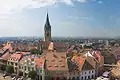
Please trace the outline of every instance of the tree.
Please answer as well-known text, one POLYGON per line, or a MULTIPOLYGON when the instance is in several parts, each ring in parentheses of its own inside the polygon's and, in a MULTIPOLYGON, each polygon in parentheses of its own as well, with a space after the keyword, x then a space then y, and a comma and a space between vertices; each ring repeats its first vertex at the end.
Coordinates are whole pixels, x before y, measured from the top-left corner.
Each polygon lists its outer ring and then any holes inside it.
POLYGON ((51 76, 45 76, 45 80, 53 80, 51 76))
POLYGON ((1 65, 1 70, 4 71, 6 70, 6 65, 1 65))
POLYGON ((5 46, 1 45, 0 44, 0 48, 3 48, 5 46))
POLYGON ((92 46, 84 45, 83 47, 86 49, 92 48, 92 46))
POLYGON ((28 75, 28 77, 29 77, 34 80, 36 79, 37 73, 36 71, 30 71, 28 75))
POLYGON ((8 73, 12 74, 14 71, 14 70, 13 66, 8 65, 6 68, 7 73, 8 73))
POLYGON ((40 55, 44 52, 42 50, 34 49, 33 49, 29 51, 33 54, 38 54, 40 55))

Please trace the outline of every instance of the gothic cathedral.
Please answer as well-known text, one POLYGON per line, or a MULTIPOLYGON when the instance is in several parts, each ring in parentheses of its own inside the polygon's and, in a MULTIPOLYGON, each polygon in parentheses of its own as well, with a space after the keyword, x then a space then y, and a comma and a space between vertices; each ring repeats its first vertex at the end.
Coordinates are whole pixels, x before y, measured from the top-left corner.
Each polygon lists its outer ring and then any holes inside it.
POLYGON ((48 42, 51 41, 51 25, 50 25, 48 13, 47 12, 46 24, 45 22, 44 31, 44 41, 48 42))

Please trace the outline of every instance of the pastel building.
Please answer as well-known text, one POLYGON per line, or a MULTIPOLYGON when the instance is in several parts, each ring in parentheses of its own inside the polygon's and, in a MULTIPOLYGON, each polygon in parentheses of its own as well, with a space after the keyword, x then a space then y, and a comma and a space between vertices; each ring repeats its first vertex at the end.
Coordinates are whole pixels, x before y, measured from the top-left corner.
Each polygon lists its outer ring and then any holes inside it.
POLYGON ((44 58, 40 57, 42 58, 35 57, 34 55, 30 56, 26 56, 21 59, 19 65, 19 72, 22 73, 23 76, 28 77, 29 72, 32 71, 37 71, 37 79, 40 80, 44 80, 44 60, 45 62, 44 58))
POLYGON ((45 70, 45 75, 46 77, 51 76, 53 80, 64 79, 62 80, 67 80, 68 76, 69 76, 69 72, 68 67, 66 55, 65 53, 52 52, 48 52, 46 55, 46 59, 45 70))
POLYGON ((11 54, 11 55, 8 60, 7 63, 7 65, 9 65, 13 66, 14 70, 14 73, 18 74, 18 70, 19 66, 18 64, 20 60, 23 56, 22 54, 15 53, 11 54))

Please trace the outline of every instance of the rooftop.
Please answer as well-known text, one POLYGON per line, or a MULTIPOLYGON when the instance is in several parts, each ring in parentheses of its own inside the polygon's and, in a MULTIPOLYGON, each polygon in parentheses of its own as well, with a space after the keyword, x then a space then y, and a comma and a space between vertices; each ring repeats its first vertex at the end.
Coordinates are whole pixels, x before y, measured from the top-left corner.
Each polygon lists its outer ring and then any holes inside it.
POLYGON ((18 62, 22 56, 22 54, 13 53, 10 57, 8 61, 13 62, 18 62))
POLYGON ((64 71, 68 71, 68 67, 67 63, 66 54, 64 53, 50 52, 46 54, 46 69, 49 70, 55 71, 58 70, 64 71))

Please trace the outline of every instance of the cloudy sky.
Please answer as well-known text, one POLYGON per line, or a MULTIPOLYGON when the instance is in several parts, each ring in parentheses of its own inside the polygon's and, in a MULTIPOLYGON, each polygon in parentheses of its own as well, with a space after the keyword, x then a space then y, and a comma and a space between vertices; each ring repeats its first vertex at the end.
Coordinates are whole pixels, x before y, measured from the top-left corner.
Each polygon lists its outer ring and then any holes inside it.
POLYGON ((45 22, 47 9, 48 9, 50 20, 50 21, 52 28, 52 36, 60 36, 87 37, 91 36, 94 37, 113 37, 120 36, 120 0, 0 0, 0 36, 4 37, 9 36, 43 36, 44 34, 44 24, 45 22))

